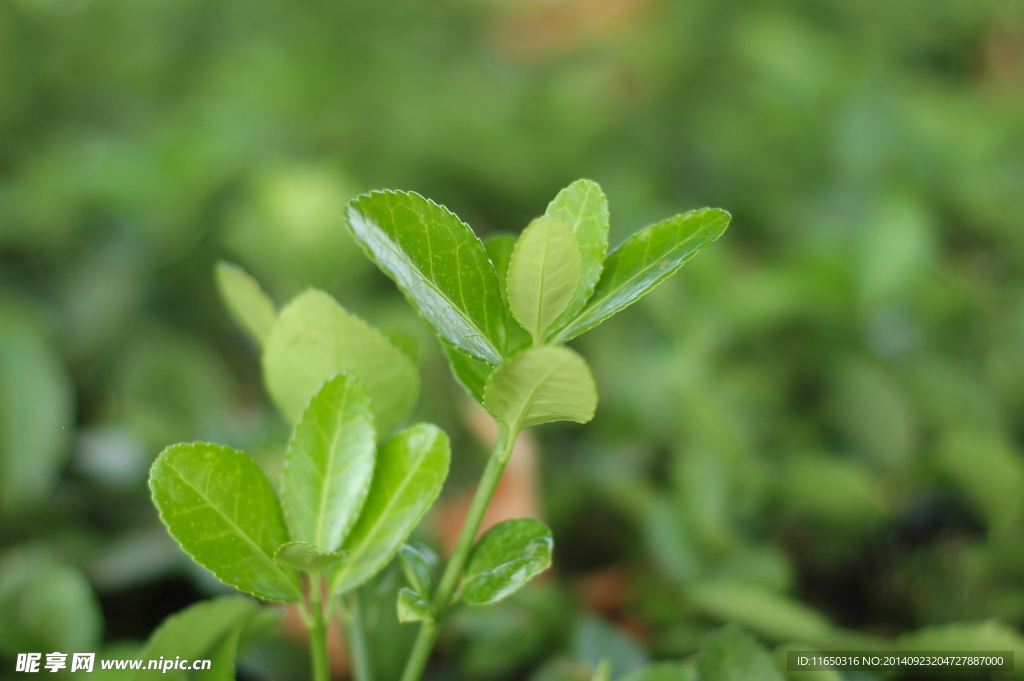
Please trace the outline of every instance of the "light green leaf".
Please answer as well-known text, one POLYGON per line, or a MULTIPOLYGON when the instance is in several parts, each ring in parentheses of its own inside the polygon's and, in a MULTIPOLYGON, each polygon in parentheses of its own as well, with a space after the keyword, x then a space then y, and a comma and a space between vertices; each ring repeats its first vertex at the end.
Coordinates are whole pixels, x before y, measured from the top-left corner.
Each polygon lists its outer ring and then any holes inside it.
POLYGON ((430 603, 422 596, 411 588, 404 587, 398 592, 397 605, 398 618, 400 622, 405 623, 420 621, 428 621, 433 619, 430 603))
POLYGON ((289 540, 281 508, 273 488, 260 467, 244 453, 219 445, 198 442, 173 445, 161 452, 150 470, 150 486, 154 502, 169 532, 187 553, 227 584, 267 600, 292 601, 302 598, 298 576, 278 566, 272 559, 278 548, 289 540))
POLYGON ((282 476, 281 500, 291 538, 308 543, 326 552, 337 550, 357 518, 367 495, 373 474, 376 453, 372 406, 366 391, 356 377, 346 373, 329 379, 309 404, 295 430, 287 451, 282 476))
POLYGON ((274 555, 274 561, 279 565, 287 569, 310 573, 323 571, 333 566, 347 555, 346 552, 333 552, 323 551, 311 544, 303 541, 294 541, 283 544, 274 555))
POLYGON ((417 593, 428 599, 432 597, 434 572, 439 562, 437 554, 424 544, 417 543, 413 545, 405 544, 399 550, 399 555, 404 573, 409 584, 417 593))
POLYGON ((63 361, 26 315, 16 310, 0 307, 0 512, 43 497, 51 492, 67 453, 67 442, 74 424, 74 405, 72 385, 63 361))
POLYGON ((708 634, 701 643, 697 665, 700 681, 783 681, 783 678, 775 667, 771 656, 758 641, 734 624, 729 624, 708 634))
POLYGON ((332 579, 332 591, 336 593, 346 592, 362 584, 385 566, 406 539, 438 495, 447 476, 450 460, 450 447, 447 435, 433 424, 416 424, 394 436, 379 453, 374 478, 360 517, 343 545, 351 555, 336 571, 332 579))
POLYGON ((610 681, 611 675, 611 664, 608 658, 603 658, 591 674, 590 681, 610 681))
POLYGON ((647 664, 634 670, 626 676, 620 681, 698 681, 696 671, 692 665, 676 662, 656 662, 647 664))
POLYGON ((1024 653, 1024 639, 1018 630, 994 620, 975 622, 957 622, 928 626, 902 635, 896 638, 889 649, 904 651, 1013 651, 1018 661, 1024 653))
POLYGON ((535 344, 541 343, 547 330, 555 319, 564 312, 573 298, 580 280, 580 255, 578 245, 570 227, 561 221, 543 217, 533 221, 523 232, 516 244, 508 267, 507 280, 508 303, 514 317, 531 334, 535 344))
POLYGON ((553 541, 549 528, 537 519, 523 518, 501 522, 489 529, 474 546, 467 563, 460 592, 462 599, 471 604, 486 604, 500 600, 512 594, 533 577, 550 566, 553 541))
POLYGON ((724 232, 731 218, 726 211, 705 208, 680 215, 647 227, 631 237, 608 255, 599 280, 585 308, 570 322, 552 336, 551 341, 560 343, 569 340, 594 327, 631 304, 677 270, 698 251, 718 239, 724 232))
POLYGON ((530 348, 513 357, 494 371, 485 385, 483 405, 494 417, 514 430, 519 428, 557 420, 569 420, 584 424, 593 417, 597 403, 596 386, 591 372, 583 358, 568 348, 557 346, 540 346, 530 348))
POLYGON ((328 378, 346 371, 355 375, 365 388, 372 402, 378 438, 384 440, 404 420, 415 404, 420 384, 418 372, 408 356, 395 346, 379 331, 343 308, 327 293, 311 289, 299 295, 282 310, 268 340, 263 360, 264 373, 268 391, 287 418, 293 423, 298 421, 309 402, 328 378))
MULTIPOLYGON (((238 632, 245 622, 260 611, 260 605, 250 598, 234 595, 199 602, 167 618, 151 636, 137 657, 144 660, 171 659, 180 658, 190 660, 211 658, 211 653, 229 636, 234 632, 236 650, 238 632)), ((142 669, 127 676, 130 681, 181 680, 191 676, 191 670, 178 670, 146 669, 145 662, 142 669)), ((212 663, 210 671, 214 671, 212 663)))
POLYGON ((507 330, 506 357, 532 344, 530 335, 515 319, 508 304, 507 283, 507 274, 518 236, 513 234, 500 233, 490 236, 485 242, 485 248, 497 274, 507 330))
POLYGON ((1020 519, 1024 505, 1024 464, 1010 442, 1001 433, 983 429, 961 427, 952 429, 944 435, 934 455, 935 464, 941 474, 953 484, 974 508, 981 513, 991 528, 1003 528, 1015 525, 1020 519))
POLYGON ((210 665, 210 669, 201 669, 192 677, 192 681, 236 681, 236 660, 238 656, 238 651, 241 632, 244 627, 244 623, 239 623, 227 633, 215 647, 207 654, 210 665))
POLYGON ((369 257, 393 280, 438 336, 460 350, 491 364, 499 364, 505 351, 505 327, 497 276, 480 241, 469 227, 448 210, 412 192, 379 191, 357 197, 350 202, 347 214, 349 226, 369 257))
POLYGON ((216 268, 216 281, 221 298, 235 322, 244 329, 259 347, 264 347, 277 318, 277 310, 273 302, 260 286, 258 282, 241 267, 232 263, 218 261, 216 268))
POLYGON ((574 182, 560 192, 549 205, 545 213, 547 217, 559 220, 568 225, 574 233, 580 254, 580 280, 574 296, 567 308, 552 325, 552 329, 559 329, 573 319, 584 307, 601 275, 608 245, 609 216, 607 200, 599 185, 591 180, 582 179, 574 182))
POLYGON ((487 379, 494 372, 494 367, 457 350, 442 340, 441 343, 450 366, 458 381, 470 394, 478 402, 482 402, 484 389, 487 379))

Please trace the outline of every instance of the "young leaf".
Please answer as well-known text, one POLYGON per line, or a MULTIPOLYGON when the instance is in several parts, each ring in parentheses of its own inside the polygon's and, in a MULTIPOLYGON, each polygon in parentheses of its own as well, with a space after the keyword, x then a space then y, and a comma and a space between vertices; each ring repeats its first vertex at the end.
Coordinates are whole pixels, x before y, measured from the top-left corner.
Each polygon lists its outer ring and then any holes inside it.
POLYGON ((505 348, 505 326, 497 277, 482 244, 469 227, 448 210, 412 192, 379 191, 357 197, 350 202, 347 215, 351 230, 368 255, 382 271, 396 282, 407 298, 438 336, 460 350, 490 364, 500 364, 505 348))
POLYGON ((583 358, 570 349, 559 346, 539 346, 530 348, 513 357, 493 372, 485 387, 483 405, 497 419, 513 429, 559 420, 569 420, 585 424, 593 417, 597 403, 596 386, 590 370, 583 358))
POLYGON ((728 226, 731 216, 726 211, 705 208, 680 215, 647 227, 631 237, 608 255, 601 276, 587 305, 571 322, 552 335, 550 342, 560 343, 567 341, 592 328, 631 304, 677 270, 698 251, 718 239, 728 226))
POLYGON ((477 543, 473 549, 464 572, 461 593, 462 599, 471 604, 487 604, 503 599, 517 590, 534 576, 550 566, 553 541, 549 528, 537 519, 523 518, 501 522, 489 529, 477 543))
POLYGON ((418 543, 414 545, 405 544, 398 550, 404 574, 411 587, 419 594, 428 599, 432 596, 433 588, 433 574, 438 564, 438 557, 435 552, 425 545, 418 543))
POLYGON ((360 517, 344 543, 344 548, 352 555, 336 570, 332 580, 332 591, 336 593, 346 592, 362 584, 386 565, 436 498, 447 475, 450 459, 450 447, 447 435, 432 424, 416 424, 394 436, 380 451, 372 484, 360 517))
POLYGON ((697 666, 700 681, 783 681, 783 677, 777 670, 769 653, 751 636, 734 624, 729 624, 708 634, 701 643, 697 666))
POLYGON ((245 454, 227 447, 206 443, 183 443, 167 447, 154 462, 150 475, 150 486, 154 502, 169 532, 187 553, 227 584, 267 600, 292 601, 302 598, 298 576, 278 566, 272 559, 278 548, 289 539, 279 502, 272 486, 259 466, 245 454))
POLYGON ((546 331, 555 319, 564 312, 573 298, 580 280, 580 255, 578 245, 570 227, 561 221, 543 217, 535 220, 524 230, 516 244, 508 267, 507 280, 508 303, 514 317, 531 335, 536 345, 542 342, 546 331))
POLYGON ((326 552, 336 551, 357 518, 367 495, 373 473, 376 451, 372 407, 366 391, 354 376, 346 373, 330 378, 310 402, 295 430, 287 451, 282 477, 281 500, 291 539, 304 541, 326 552))
POLYGON ((334 565, 346 556, 347 552, 333 552, 323 551, 313 545, 303 541, 292 541, 284 544, 278 549, 274 556, 274 560, 278 565, 291 570, 310 572, 321 572, 334 565))
MULTIPOLYGON (((260 611, 259 603, 247 597, 235 595, 218 597, 212 600, 199 602, 165 619, 149 639, 137 657, 144 660, 163 658, 173 660, 177 656, 190 660, 205 658, 228 636, 260 611)), ((149 670, 144 664, 142 669, 127 676, 126 681, 146 681, 170 679, 183 680, 191 674, 185 670, 149 670)))
POLYGON ((416 368, 406 354, 397 348, 379 331, 343 308, 326 292, 310 289, 299 295, 282 310, 268 340, 263 359, 264 373, 268 391, 287 418, 293 423, 298 421, 309 402, 329 377, 348 371, 355 375, 365 388, 372 402, 378 438, 384 440, 404 420, 415 404, 420 383, 416 368))
POLYGON ((397 606, 398 618, 400 622, 405 623, 420 621, 428 621, 433 618, 430 603, 422 596, 411 588, 403 587, 398 593, 397 606))
POLYGON ((507 357, 532 344, 530 334, 519 324, 513 316, 508 304, 507 285, 507 273, 517 241, 518 235, 500 233, 489 237, 485 243, 487 254, 496 271, 504 310, 507 333, 506 350, 507 357))
POLYGON ((260 349, 264 347, 277 318, 277 310, 273 302, 262 289, 257 281, 238 265, 220 260, 216 267, 216 281, 221 298, 235 322, 244 329, 260 349))
POLYGON ((572 229, 578 245, 581 259, 580 281, 574 296, 568 307, 551 326, 555 329, 561 328, 578 314, 592 294, 602 272, 608 244, 609 217, 607 200, 597 183, 585 179, 574 182, 560 192, 549 205, 545 213, 547 217, 562 221, 572 229))
POLYGON ((478 402, 482 402, 484 389, 487 379, 494 372, 494 367, 454 348, 442 340, 441 343, 450 366, 458 381, 470 394, 478 402))

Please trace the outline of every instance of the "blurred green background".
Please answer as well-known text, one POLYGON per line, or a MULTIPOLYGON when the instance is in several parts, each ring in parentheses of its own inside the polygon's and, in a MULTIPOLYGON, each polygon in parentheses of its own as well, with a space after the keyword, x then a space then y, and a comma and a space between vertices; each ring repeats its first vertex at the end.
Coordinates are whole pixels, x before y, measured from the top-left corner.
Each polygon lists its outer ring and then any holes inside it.
MULTIPOLYGON (((575 343, 594 367, 602 401, 593 424, 539 430, 537 497, 557 540, 554 574, 501 606, 460 612, 448 628, 432 669, 436 678, 581 678, 610 649, 616 675, 644 659, 689 656, 708 629, 735 620, 770 644, 798 640, 824 647, 946 623, 994 619, 1016 629, 1024 620, 1024 3, 986 0, 442 0, 438 2, 343 0, 0 0, 0 676, 13 676, 13 654, 27 650, 95 650, 123 639, 143 640, 165 615, 220 588, 166 538, 144 486, 148 465, 167 444, 201 438, 245 448, 271 471, 279 462, 289 429, 263 392, 257 351, 231 323, 216 294, 212 267, 222 257, 249 269, 280 305, 308 286, 321 287, 386 331, 416 341, 424 388, 416 418, 434 420, 451 433, 456 452, 447 500, 473 484, 485 451, 465 427, 465 400, 429 333, 343 230, 343 206, 357 192, 386 187, 415 190, 452 209, 480 233, 522 229, 568 182, 583 176, 600 182, 610 201, 613 244, 652 221, 705 205, 727 208, 735 216, 727 235, 633 308, 575 343)), ((394 571, 372 586, 386 599, 371 619, 381 681, 391 681, 412 628, 393 621, 394 571)), ((249 679, 305 677, 302 644, 287 637, 253 649, 241 669, 249 679)))

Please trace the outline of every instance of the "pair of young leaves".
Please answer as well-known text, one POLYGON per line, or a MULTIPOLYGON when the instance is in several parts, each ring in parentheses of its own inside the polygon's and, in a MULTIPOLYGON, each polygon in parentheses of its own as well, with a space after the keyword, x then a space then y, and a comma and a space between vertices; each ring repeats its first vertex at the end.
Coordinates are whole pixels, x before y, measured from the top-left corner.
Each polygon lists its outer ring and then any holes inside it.
POLYGON ((387 564, 437 496, 447 475, 450 459, 449 438, 431 424, 416 424, 394 435, 378 452, 373 410, 368 393, 356 377, 345 372, 328 380, 305 408, 288 446, 280 499, 261 468, 243 452, 207 443, 185 443, 168 447, 154 463, 150 478, 153 499, 167 528, 183 549, 222 581, 266 600, 295 601, 303 598, 299 571, 327 574, 333 594, 344 593, 362 584, 387 564))
POLYGON ((483 244, 468 226, 445 208, 411 192, 381 191, 359 196, 348 205, 348 224, 369 257, 394 281, 443 343, 452 367, 461 382, 498 420, 513 428, 555 420, 588 421, 596 406, 596 391, 586 363, 572 351, 558 346, 604 321, 642 296, 724 232, 731 216, 717 208, 693 211, 644 228, 607 255, 608 204, 597 183, 581 179, 560 192, 547 208, 519 237, 497 236, 483 244))

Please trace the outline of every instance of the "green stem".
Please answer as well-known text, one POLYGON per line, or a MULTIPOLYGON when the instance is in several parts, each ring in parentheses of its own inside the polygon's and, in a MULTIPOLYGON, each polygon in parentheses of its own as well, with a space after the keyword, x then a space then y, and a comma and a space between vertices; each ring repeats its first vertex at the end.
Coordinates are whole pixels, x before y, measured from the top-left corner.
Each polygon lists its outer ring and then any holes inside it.
POLYGON ((343 617, 346 628, 346 632, 354 679, 356 681, 374 681, 372 662, 369 653, 368 645, 361 615, 360 604, 360 596, 356 590, 348 594, 346 611, 343 617))
POLYGON ((318 574, 312 574, 310 578, 310 594, 309 598, 312 617, 312 624, 309 628, 310 642, 310 651, 313 675, 313 681, 330 681, 330 674, 327 647, 327 627, 325 622, 322 598, 322 577, 318 574))
POLYGON ((433 600, 433 621, 422 624, 400 681, 419 681, 438 635, 441 623, 448 609, 482 521, 501 474, 511 454, 519 429, 509 429, 499 422, 498 437, 476 490, 453 552, 446 566, 433 600))

